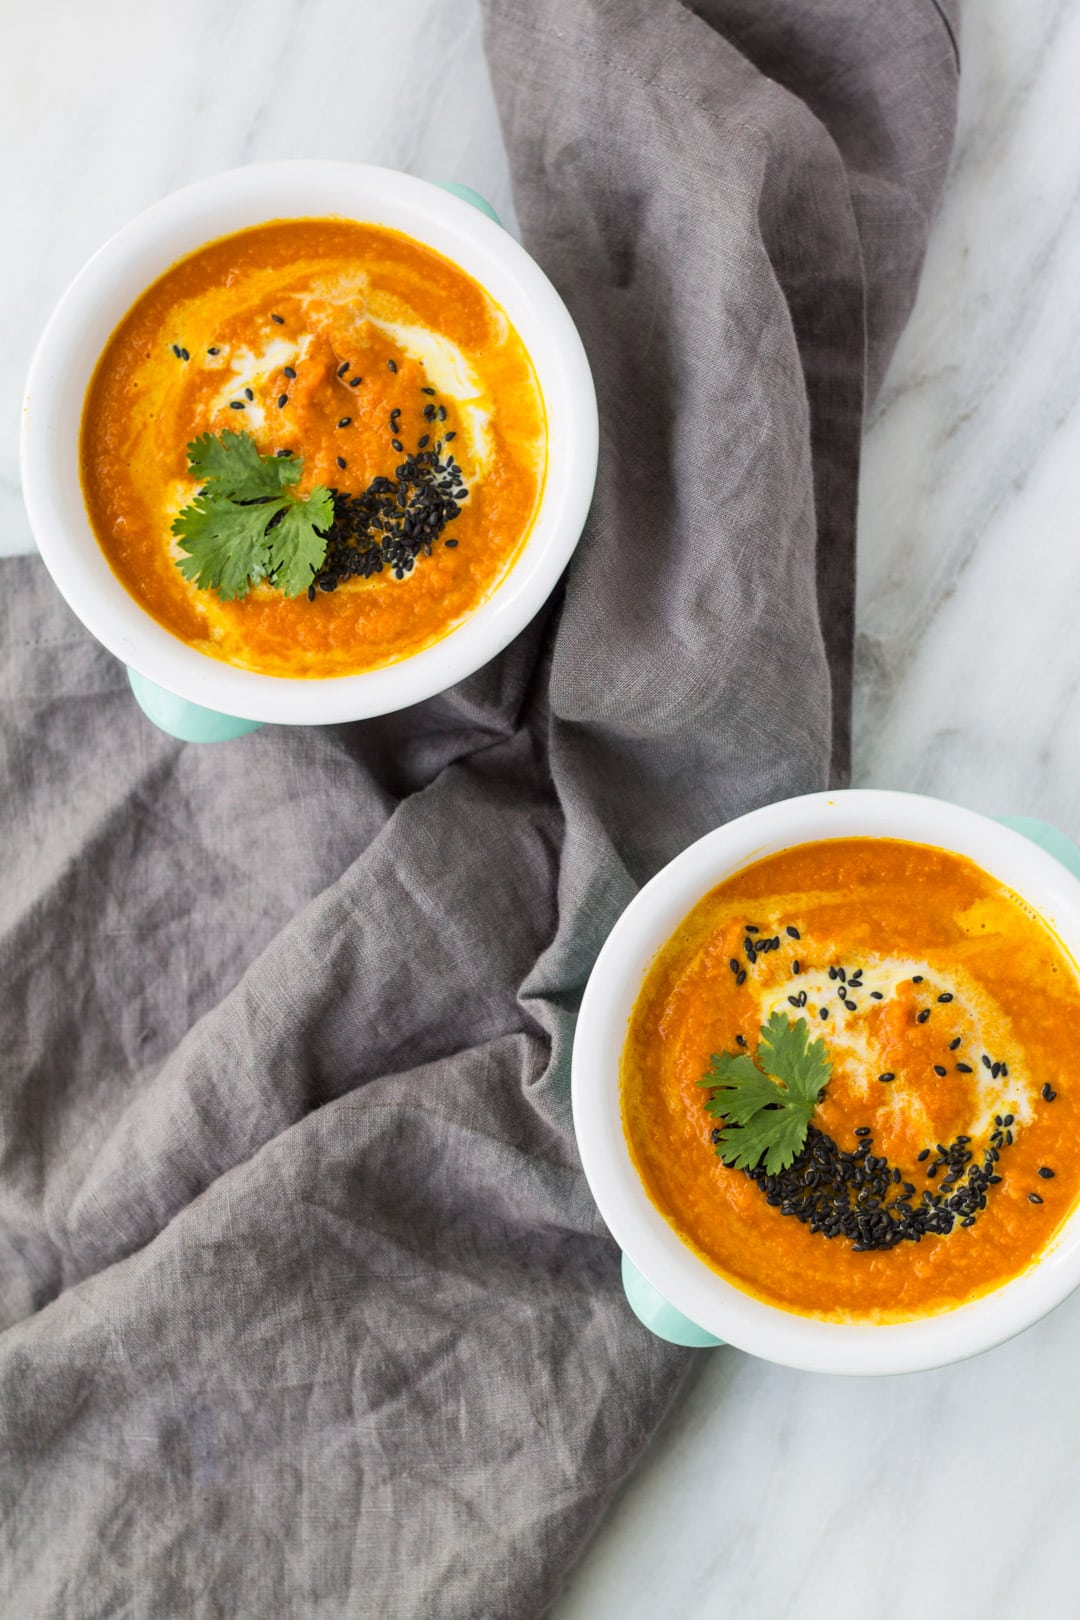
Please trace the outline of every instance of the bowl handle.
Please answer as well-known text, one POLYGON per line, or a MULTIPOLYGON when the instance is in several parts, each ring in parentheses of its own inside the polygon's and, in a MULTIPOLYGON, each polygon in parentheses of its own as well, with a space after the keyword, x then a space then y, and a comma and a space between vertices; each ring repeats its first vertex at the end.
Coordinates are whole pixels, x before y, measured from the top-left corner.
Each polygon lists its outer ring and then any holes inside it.
POLYGON ((1021 817, 996 817, 999 823, 1021 833, 1056 859, 1075 876, 1080 877, 1080 850, 1070 837, 1051 825, 1036 819, 1021 817))
MULTIPOLYGON (((178 697, 127 666, 129 682, 139 706, 151 721, 162 731, 185 742, 202 743, 232 740, 259 728, 262 722, 247 720, 223 714, 178 697)), ((495 210, 483 196, 468 186, 459 183, 439 181, 440 188, 466 201, 497 224, 502 224, 495 210)))
POLYGON ((479 193, 470 187, 456 182, 444 181, 436 182, 441 189, 466 201, 498 225, 502 223, 492 205, 479 193))
MULTIPOLYGON (((658 1337, 674 1344, 690 1347, 709 1347, 725 1343, 697 1325, 671 1305, 642 1275, 624 1252, 622 1256, 622 1283, 627 1300, 638 1319, 658 1337)), ((1075 876, 1080 877, 1080 848, 1066 835, 1047 823, 1031 818, 997 817, 998 822, 1024 835, 1055 858, 1075 876)))
POLYGON ((697 1348, 714 1347, 725 1342, 697 1325, 671 1305, 640 1273, 624 1252, 621 1261, 622 1284, 627 1300, 638 1319, 653 1333, 660 1338, 676 1345, 697 1348))
POLYGON ((259 728, 261 722, 230 716, 205 708, 169 692, 127 666, 128 679, 136 700, 146 716, 163 732, 185 742, 204 743, 231 740, 259 728))

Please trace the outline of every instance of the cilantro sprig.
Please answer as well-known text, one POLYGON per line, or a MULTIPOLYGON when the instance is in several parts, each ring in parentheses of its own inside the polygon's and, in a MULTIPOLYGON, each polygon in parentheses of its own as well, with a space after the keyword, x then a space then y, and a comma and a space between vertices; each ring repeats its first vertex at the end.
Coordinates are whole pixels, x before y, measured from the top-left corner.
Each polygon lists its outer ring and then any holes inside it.
POLYGON ((317 486, 305 499, 293 490, 303 470, 303 458, 262 456, 250 434, 225 431, 216 436, 206 433, 187 445, 189 472, 203 484, 197 497, 176 516, 171 529, 185 555, 176 562, 182 574, 202 589, 212 589, 225 601, 237 599, 263 579, 291 598, 305 593, 325 558, 328 532, 335 516, 330 490, 317 486))
POLYGON ((752 1169, 764 1159, 765 1171, 772 1176, 789 1167, 804 1146, 811 1118, 832 1072, 824 1039, 810 1041, 808 1024, 802 1017, 793 1022, 777 1011, 761 1029, 761 1039, 756 1054, 727 1052, 712 1055, 708 1074, 698 1083, 713 1092, 705 1105, 707 1112, 725 1123, 715 1151, 725 1164, 735 1168, 752 1169))

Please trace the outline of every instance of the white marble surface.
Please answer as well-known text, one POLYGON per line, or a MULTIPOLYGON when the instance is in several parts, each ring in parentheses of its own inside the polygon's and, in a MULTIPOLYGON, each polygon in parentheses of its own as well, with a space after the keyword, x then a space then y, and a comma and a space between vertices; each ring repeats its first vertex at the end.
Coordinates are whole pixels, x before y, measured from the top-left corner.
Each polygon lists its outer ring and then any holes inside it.
MULTIPOLYGON (((1068 0, 984 0, 967 8, 959 147, 917 306, 868 432, 861 517, 856 782, 934 792, 992 812, 1038 815, 1080 835, 1080 778, 1072 736, 1080 725, 1080 278, 1080 153, 1075 111, 1080 73, 1080 10, 1068 0)), ((1080 1495, 1080 1294, 1018 1340, 975 1361, 935 1373, 865 1382, 792 1373, 726 1350, 708 1354, 568 1586, 556 1620, 670 1620, 728 1614, 755 1620, 898 1620, 958 1606, 992 1620, 1075 1614, 1075 1517, 1080 1495)), ((6 250, 0 270, 0 392, 10 431, 0 443, 0 551, 30 546, 19 494, 14 426, 30 348, 53 300, 91 250, 138 209, 179 184, 233 163, 287 156, 348 156, 476 185, 512 224, 509 182, 472 2, 305 0, 301 37, 299 0, 238 0, 227 9, 203 0, 102 0, 94 7, 40 0, 5 13, 6 250)))

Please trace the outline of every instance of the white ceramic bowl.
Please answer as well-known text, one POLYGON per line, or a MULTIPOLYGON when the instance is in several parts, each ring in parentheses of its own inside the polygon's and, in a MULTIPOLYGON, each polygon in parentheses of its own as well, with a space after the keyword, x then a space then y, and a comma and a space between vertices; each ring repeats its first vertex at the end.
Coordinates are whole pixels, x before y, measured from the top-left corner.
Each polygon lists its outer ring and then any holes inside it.
POLYGON ((337 162, 301 161, 252 166, 218 174, 166 197, 125 226, 98 251, 63 295, 39 343, 29 374, 23 416, 22 480, 31 525, 46 566, 74 612, 102 643, 139 674, 191 703, 249 720, 299 724, 340 722, 390 712, 447 688, 493 658, 540 609, 570 558, 587 516, 595 479, 599 435, 595 394, 585 351, 566 307, 540 268, 508 233, 469 203, 428 182, 382 168, 337 162), (506 311, 534 361, 548 417, 548 470, 541 508, 522 552, 496 591, 464 623, 434 645, 381 670, 329 679, 285 679, 239 670, 192 649, 163 629, 133 600, 113 574, 90 529, 78 478, 78 440, 84 395, 106 340, 141 293, 173 263, 215 238, 277 218, 337 216, 395 228, 432 247, 472 275, 506 311))
POLYGON ((897 1373, 934 1367, 978 1353, 1018 1333, 1062 1301, 1080 1282, 1080 1212, 1075 1211, 1033 1267, 988 1295, 941 1314, 898 1325, 848 1325, 816 1321, 765 1303, 724 1280, 685 1245, 648 1198, 630 1158, 620 1115, 619 1064, 631 1010, 655 954, 702 895, 734 872, 772 853, 806 842, 850 836, 886 836, 948 849, 967 856, 1028 901, 1054 929, 1073 957, 1080 961, 1080 882, 1060 862, 1018 831, 949 803, 897 792, 850 790, 791 799, 741 817, 702 838, 663 869, 628 906, 604 945, 584 994, 573 1054, 573 1116, 584 1170, 602 1216, 631 1263, 654 1289, 695 1324, 741 1349, 791 1367, 833 1373, 897 1373))

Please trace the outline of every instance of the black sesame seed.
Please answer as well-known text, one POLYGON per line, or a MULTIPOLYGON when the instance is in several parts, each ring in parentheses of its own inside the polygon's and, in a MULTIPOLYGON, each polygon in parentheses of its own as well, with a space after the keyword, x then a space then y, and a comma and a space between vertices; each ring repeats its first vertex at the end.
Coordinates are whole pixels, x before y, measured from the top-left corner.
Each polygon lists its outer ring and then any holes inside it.
POLYGON ((844 999, 844 1005, 846 1009, 853 1012, 853 1011, 857 1010, 857 1003, 849 999, 844 999))
POLYGON ((1038 1193, 1032 1192, 1027 1195, 1030 1203, 1037 1205, 1040 1205, 1044 1202, 1042 1198, 1038 1193))
POLYGON ((291 380, 297 378, 297 372, 292 366, 286 365, 283 369, 285 376, 291 380))
POLYGON ((284 317, 277 313, 271 313, 271 320, 277 324, 284 324, 284 317))
POLYGON ((871 999, 880 1000, 884 999, 883 993, 876 991, 870 992, 871 999))
POLYGON ((338 420, 337 427, 341 429, 347 428, 350 424, 351 426, 352 418, 347 416, 338 420))
POLYGON ((287 448, 285 449, 279 449, 276 453, 277 458, 285 458, 291 456, 292 452, 287 448))
POLYGON ((445 542, 446 549, 455 549, 458 545, 458 541, 455 539, 450 539, 445 542))
POLYGON ((1041 1097, 1048 1102, 1055 1100, 1057 1093, 1048 1082, 1044 1084, 1041 1090, 1041 1097))
POLYGON ((734 958, 729 959, 729 968, 733 974, 737 974, 740 970, 740 964, 738 959, 734 958))
POLYGON ((737 986, 741 986, 745 983, 746 977, 745 970, 740 970, 736 976, 736 982, 737 986))
POLYGON ((456 436, 456 432, 452 430, 453 431, 448 431, 445 435, 445 441, 448 442, 452 441, 456 436))
POLYGON ((792 939, 797 940, 801 938, 798 928, 793 925, 787 925, 786 930, 787 935, 792 939))
POLYGON ((392 439, 391 443, 394 450, 400 454, 403 450, 403 445, 401 441, 397 439, 392 439))
POLYGON ((1001 1073, 1001 1066, 999 1062, 994 1062, 991 1067, 991 1076, 995 1079, 999 1077, 1001 1073))
POLYGON ((991 1059, 985 1054, 983 1054, 981 1062, 985 1068, 990 1069, 991 1067, 991 1059))
POLYGON ((252 401, 254 400, 254 396, 253 391, 249 388, 245 388, 244 391, 247 400, 252 401))
POLYGON ((946 1068, 943 1066, 935 1064, 933 1067, 933 1072, 940 1077, 944 1077, 947 1072, 946 1068))
POLYGON ((278 397, 277 404, 279 409, 283 409, 288 403, 288 395, 284 393, 278 397))
POLYGON ((343 377, 350 367, 351 361, 345 360, 338 369, 337 374, 339 378, 343 377))
POLYGON ((1003 1124, 1005 1127, 1009 1127, 1015 1122, 1015 1116, 1011 1113, 1004 1115, 1003 1124))
POLYGON ((389 359, 387 363, 389 370, 394 374, 396 374, 398 370, 396 363, 393 359, 389 359))
POLYGON ((878 1075, 879 1082, 886 1083, 892 1082, 895 1078, 895 1074, 892 1072, 885 1072, 878 1075))
POLYGON ((957 1036, 953 1041, 949 1043, 949 1050, 954 1051, 961 1045, 961 1037, 957 1036))
POLYGON ((355 389, 361 385, 363 378, 358 376, 349 380, 349 387, 355 389))
MULTIPOLYGON (((747 1044, 745 1039, 741 1034, 737 1034, 735 1038, 738 1045, 744 1048, 747 1044)), ((456 544, 456 542, 448 542, 448 544, 456 544)))
POLYGON ((1038 1175, 1043 1179, 1049 1180, 1054 1178, 1055 1172, 1050 1168, 1046 1166, 1041 1166, 1038 1170, 1038 1175))
POLYGON ((827 1007, 821 1007, 819 1011, 819 1016, 822 1020, 826 1020, 829 1016, 827 1007))
POLYGON ((924 976, 920 975, 913 976, 911 983, 918 984, 923 982, 923 977, 924 976))
POLYGON ((928 1021, 931 1015, 930 1009, 924 1009, 917 1015, 916 1022, 922 1024, 928 1021))
POLYGON ((345 458, 337 455, 337 464, 340 469, 345 470, 347 466, 345 458))
POLYGON ((937 999, 940 1004, 949 1003, 953 1001, 954 997, 951 993, 946 992, 939 995, 937 999))
POLYGON ((436 390, 432 387, 428 386, 424 386, 419 390, 426 395, 433 396, 436 394, 436 390))
POLYGON ((243 401, 230 401, 230 408, 236 410, 244 410, 246 407, 243 401))
POLYGON ((974 1072, 972 1067, 964 1063, 958 1063, 956 1066, 957 1071, 964 1074, 970 1074, 974 1072))
POLYGON ((207 349, 207 354, 211 356, 217 356, 220 352, 219 347, 213 346, 207 349))
POLYGON ((181 351, 180 346, 174 343, 171 346, 174 356, 179 359, 181 358, 181 351))
POLYGON ((179 353, 182 360, 186 362, 190 360, 190 356, 189 352, 185 347, 181 347, 179 353))
POLYGON ((422 449, 426 447, 430 441, 429 435, 423 435, 418 442, 418 447, 422 449))
POLYGON ((924 1162, 929 1156, 931 1150, 927 1148, 921 1151, 917 1156, 918 1162, 924 1162))

